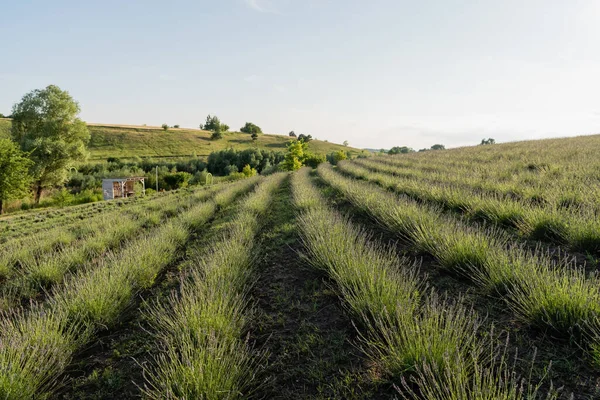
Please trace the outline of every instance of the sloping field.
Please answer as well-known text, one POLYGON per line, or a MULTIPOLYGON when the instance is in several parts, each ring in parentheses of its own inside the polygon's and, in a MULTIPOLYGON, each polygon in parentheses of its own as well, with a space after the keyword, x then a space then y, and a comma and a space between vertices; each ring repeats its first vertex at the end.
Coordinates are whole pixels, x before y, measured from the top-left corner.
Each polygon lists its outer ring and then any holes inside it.
MULTIPOLYGON (((122 125, 88 124, 91 135, 89 146, 92 160, 101 160, 109 157, 130 158, 135 156, 144 157, 188 157, 194 155, 202 157, 206 157, 212 152, 232 147, 238 150, 256 147, 274 151, 285 151, 289 136, 263 134, 254 142, 250 135, 237 132, 225 133, 223 139, 214 141, 210 139, 211 132, 194 129, 182 129, 170 128, 166 131, 159 127, 122 125)), ((359 154, 362 150, 317 140, 312 140, 310 144, 311 151, 318 154, 325 154, 342 149, 353 155, 359 154)), ((0 137, 9 136, 10 130, 10 119, 0 120, 0 137)))
POLYGON ((61 214, 23 213, 0 235, 0 397, 8 399, 58 398, 63 399, 249 399, 383 399, 440 400, 600 399, 600 228, 599 224, 600 136, 483 146, 396 156, 376 156, 287 173, 259 176, 206 188, 191 188, 127 202, 112 201, 101 207, 64 208, 61 214))

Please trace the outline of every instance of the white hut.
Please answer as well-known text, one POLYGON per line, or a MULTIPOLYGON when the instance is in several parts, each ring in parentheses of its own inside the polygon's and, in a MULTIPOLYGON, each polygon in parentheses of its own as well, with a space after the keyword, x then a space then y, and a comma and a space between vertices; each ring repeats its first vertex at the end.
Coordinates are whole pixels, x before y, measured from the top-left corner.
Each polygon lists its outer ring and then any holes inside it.
POLYGON ((145 194, 145 177, 129 177, 127 178, 117 178, 103 179, 102 182, 103 196, 104 200, 108 200, 118 198, 124 198, 132 196, 135 194, 134 190, 134 186, 136 182, 141 182, 142 186, 143 194, 145 194))

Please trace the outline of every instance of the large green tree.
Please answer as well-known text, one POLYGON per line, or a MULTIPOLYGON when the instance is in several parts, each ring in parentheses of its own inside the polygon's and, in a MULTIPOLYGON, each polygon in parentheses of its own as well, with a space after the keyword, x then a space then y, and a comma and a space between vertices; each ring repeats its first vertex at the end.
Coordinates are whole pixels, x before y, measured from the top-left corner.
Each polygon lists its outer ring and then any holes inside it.
POLYGON ((31 174, 34 178, 34 200, 38 204, 43 188, 56 185, 61 185, 67 178, 68 169, 77 161, 85 160, 87 156, 86 146, 90 139, 90 135, 85 123, 77 117, 81 109, 77 102, 65 91, 54 85, 50 85, 44 89, 36 90, 26 94, 19 103, 13 106, 12 115, 12 138, 31 159, 34 163, 31 168, 31 174))
POLYGON ((3 214, 3 204, 5 200, 17 199, 21 198, 27 194, 31 183, 31 177, 29 174, 29 169, 33 162, 21 151, 15 143, 8 139, 0 139, 0 214, 3 214))

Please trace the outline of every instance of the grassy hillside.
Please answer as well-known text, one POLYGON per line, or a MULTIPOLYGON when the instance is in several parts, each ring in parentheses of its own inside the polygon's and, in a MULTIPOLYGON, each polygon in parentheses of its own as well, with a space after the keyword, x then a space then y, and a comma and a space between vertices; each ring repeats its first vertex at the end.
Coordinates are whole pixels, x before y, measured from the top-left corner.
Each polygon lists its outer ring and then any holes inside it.
MULTIPOLYGON (((101 160, 109 157, 128 158, 136 156, 143 157, 182 157, 194 155, 207 157, 211 152, 231 147, 239 150, 256 146, 260 148, 277 151, 284 151, 289 140, 288 136, 266 134, 260 135, 257 141, 253 142, 250 135, 236 132, 226 133, 223 139, 216 141, 210 140, 210 132, 194 129, 179 129, 171 128, 165 132, 161 127, 98 124, 89 124, 91 139, 89 146, 92 160, 101 160)), ((312 151, 319 154, 326 154, 341 149, 345 149, 352 155, 360 154, 361 150, 317 140, 312 140, 309 146, 312 151)), ((8 136, 10 129, 10 120, 0 118, 0 137, 8 136)))

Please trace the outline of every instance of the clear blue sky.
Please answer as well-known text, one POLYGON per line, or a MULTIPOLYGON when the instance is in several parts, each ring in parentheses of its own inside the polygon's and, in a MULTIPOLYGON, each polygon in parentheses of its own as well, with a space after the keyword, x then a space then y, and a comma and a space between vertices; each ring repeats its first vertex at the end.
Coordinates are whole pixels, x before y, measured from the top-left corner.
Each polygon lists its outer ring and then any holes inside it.
POLYGON ((83 120, 94 122, 159 125, 165 123, 195 128, 211 112, 236 129, 249 120, 271 133, 303 132, 333 142, 349 141, 352 146, 377 148, 404 145, 420 148, 442 143, 449 147, 473 144, 488 136, 500 141, 600 133, 600 0, 443 0, 435 1, 367 0, 314 0, 114 1, 22 1, 4 1, 1 8, 0 112, 6 113, 27 91, 55 84, 68 91, 81 103, 83 120))

